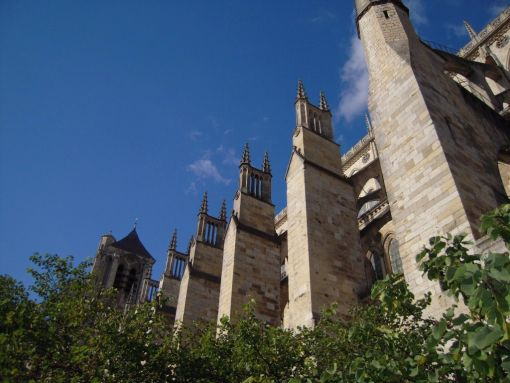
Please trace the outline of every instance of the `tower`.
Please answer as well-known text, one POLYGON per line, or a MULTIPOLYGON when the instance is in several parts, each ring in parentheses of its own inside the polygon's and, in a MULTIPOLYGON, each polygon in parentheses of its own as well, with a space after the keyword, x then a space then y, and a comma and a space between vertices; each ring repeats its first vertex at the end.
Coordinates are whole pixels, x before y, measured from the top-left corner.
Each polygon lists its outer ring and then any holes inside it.
POLYGON ((339 311, 346 315, 351 305, 357 303, 363 276, 363 268, 353 188, 343 175, 339 147, 333 140, 333 132, 330 111, 323 93, 318 107, 310 103, 306 95, 302 82, 299 81, 296 103, 296 127, 293 137, 293 151, 286 175, 287 189, 287 217, 288 261, 287 265, 289 298, 288 315, 285 326, 294 328, 298 326, 313 326, 323 308, 335 302, 339 304, 339 311))
POLYGON ((409 11, 400 0, 356 0, 358 30, 365 52, 369 74, 369 111, 375 127, 373 131, 379 154, 397 239, 399 243, 404 273, 412 291, 419 297, 428 291, 433 294, 432 314, 449 303, 438 285, 424 279, 414 258, 432 235, 466 232, 469 240, 480 240, 479 217, 507 199, 498 168, 498 154, 502 146, 509 143, 509 136, 505 121, 499 115, 503 102, 492 94, 486 79, 497 74, 498 68, 491 64, 473 63, 433 48, 422 42, 414 30, 409 19, 409 11), (477 86, 487 100, 485 104, 456 83, 451 77, 462 76, 477 86))
POLYGON ((221 277, 221 272, 223 253, 223 246, 226 224, 226 204, 223 200, 218 219, 208 214, 208 206, 207 193, 205 193, 202 202, 198 217, 196 237, 191 239, 188 252, 189 259, 182 278, 176 312, 176 321, 188 326, 195 321, 211 322, 217 319, 221 277))
POLYGON ((97 284, 105 288, 114 288, 118 290, 117 302, 118 306, 123 308, 127 305, 133 305, 151 298, 152 300, 156 281, 151 280, 151 273, 155 260, 147 250, 140 240, 135 226, 128 235, 117 241, 112 234, 102 235, 95 259, 92 272, 96 277, 97 284))
POLYGON ((242 311, 242 306, 251 299, 256 301, 255 311, 258 318, 274 325, 280 325, 279 295, 281 271, 279 245, 274 226, 274 206, 271 202, 271 173, 267 154, 262 169, 252 167, 248 145, 246 144, 240 166, 240 174, 239 187, 234 199, 233 213, 228 226, 225 238, 219 303, 218 320, 225 316, 235 319, 242 311))
POLYGON ((167 253, 167 258, 164 272, 160 280, 159 289, 164 302, 163 310, 172 322, 175 318, 178 298, 181 282, 189 257, 189 252, 185 253, 177 251, 177 230, 174 230, 171 239, 167 253))

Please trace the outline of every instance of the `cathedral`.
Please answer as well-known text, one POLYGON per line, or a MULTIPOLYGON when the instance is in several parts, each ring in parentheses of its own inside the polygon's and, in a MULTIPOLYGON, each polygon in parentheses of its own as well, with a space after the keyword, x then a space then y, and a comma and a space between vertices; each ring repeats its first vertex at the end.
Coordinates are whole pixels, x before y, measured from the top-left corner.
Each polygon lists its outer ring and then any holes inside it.
POLYGON ((369 114, 367 118, 367 135, 342 156, 334 137, 331 112, 324 93, 316 103, 308 96, 303 83, 299 81, 295 105, 296 126, 290 135, 293 148, 286 172, 287 207, 277 213, 272 202, 272 171, 267 153, 259 158, 261 166, 257 167, 247 144, 240 161, 238 186, 229 215, 224 201, 217 216, 212 214, 205 193, 198 213, 196 234, 192 237, 185 253, 177 250, 177 233, 172 234, 163 275, 159 281, 152 280, 152 267, 155 261, 141 242, 135 228, 123 239, 117 240, 110 234, 101 237, 92 272, 102 286, 117 288, 119 307, 127 307, 162 297, 165 303, 164 311, 177 324, 188 325, 195 321, 215 322, 226 316, 234 319, 241 314, 243 305, 253 298, 257 317, 272 325, 290 328, 315 325, 324 307, 337 303, 340 314, 344 315, 368 296, 373 282, 390 273, 403 273, 416 298, 431 292, 433 301, 428 314, 435 317, 452 303, 439 286, 422 275, 415 257, 433 235, 465 233, 476 251, 499 250, 503 244, 489 240, 479 232, 480 216, 510 199, 510 7, 478 33, 465 22, 471 41, 457 53, 421 40, 410 22, 409 10, 401 0, 356 0, 356 27, 365 52, 369 75, 369 114))

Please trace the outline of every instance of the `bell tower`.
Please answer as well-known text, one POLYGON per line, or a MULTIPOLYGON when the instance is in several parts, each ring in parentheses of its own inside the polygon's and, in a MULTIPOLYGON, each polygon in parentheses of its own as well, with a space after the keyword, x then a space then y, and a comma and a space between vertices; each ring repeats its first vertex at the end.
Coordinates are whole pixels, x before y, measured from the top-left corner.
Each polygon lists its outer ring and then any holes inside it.
POLYGON ((460 69, 466 77, 483 66, 470 66, 470 62, 428 46, 417 35, 410 21, 408 8, 399 0, 356 0, 357 26, 365 52, 369 75, 369 111, 375 127, 373 131, 379 154, 397 239, 399 243, 405 277, 417 298, 430 291, 434 297, 430 314, 434 314, 450 302, 439 286, 425 279, 419 270, 415 257, 432 236, 449 233, 456 234, 464 232, 472 242, 480 239, 479 217, 507 200, 498 169, 497 159, 501 146, 509 143, 509 134, 504 120, 490 107, 453 81, 450 72, 460 69))

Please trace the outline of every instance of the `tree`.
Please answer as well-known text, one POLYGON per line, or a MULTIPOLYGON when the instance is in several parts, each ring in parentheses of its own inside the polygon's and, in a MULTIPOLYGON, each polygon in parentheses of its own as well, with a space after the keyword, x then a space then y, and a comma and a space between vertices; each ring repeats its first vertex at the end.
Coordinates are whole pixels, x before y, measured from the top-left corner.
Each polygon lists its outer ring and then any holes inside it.
MULTIPOLYGON (((339 318, 333 306, 324 311, 315 328, 302 328, 295 331, 269 326, 255 317, 252 303, 246 307, 244 316, 233 323, 224 317, 220 324, 200 324, 178 330, 169 326, 157 300, 126 311, 115 308, 115 290, 98 289, 88 271, 89 263, 83 263, 74 268, 72 257, 62 258, 55 255, 34 255, 31 259, 35 266, 30 272, 34 279, 31 296, 23 285, 8 276, 0 276, 0 377, 3 382, 149 382, 286 383, 331 382, 510 382, 510 259, 508 253, 473 254, 464 236, 434 237, 418 256, 422 271, 456 299, 457 305, 446 310, 439 320, 424 317, 424 312, 430 303, 430 295, 416 301, 402 275, 391 275, 374 285, 369 303, 353 308, 350 318, 339 318)), ((510 249, 510 205, 506 205, 483 217, 481 229, 494 240, 502 241, 510 249)))

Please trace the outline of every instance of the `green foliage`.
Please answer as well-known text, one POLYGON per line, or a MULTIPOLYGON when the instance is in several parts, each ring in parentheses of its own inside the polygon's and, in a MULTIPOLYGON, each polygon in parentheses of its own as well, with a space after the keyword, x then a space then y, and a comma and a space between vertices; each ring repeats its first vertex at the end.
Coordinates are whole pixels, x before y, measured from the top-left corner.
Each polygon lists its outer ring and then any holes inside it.
MULTIPOLYGON (((36 296, 31 298, 24 286, 7 276, 0 276, 0 382, 132 382, 303 383, 386 382, 510 382, 510 259, 508 253, 471 254, 464 236, 433 237, 417 258, 423 272, 456 300, 457 305, 446 310, 439 320, 428 319, 424 313, 432 301, 429 295, 416 301, 402 275, 390 275, 373 286, 370 302, 352 309, 349 317, 341 317, 333 306, 325 310, 316 326, 295 331, 270 326, 256 319, 253 301, 246 307, 244 316, 234 321, 223 318, 220 324, 201 324, 177 330, 169 326, 157 303, 145 304, 125 312, 115 308, 116 292, 95 288, 86 263, 73 267, 72 258, 60 258, 54 255, 34 255, 31 259, 35 266, 30 272, 35 280, 30 289, 36 296)), ((510 248, 510 206, 503 206, 482 218, 482 229, 495 240, 500 239, 510 248)))
MULTIPOLYGON (((434 338, 430 343, 429 353, 438 352, 440 368, 446 371, 453 371, 469 382, 510 382, 510 258, 508 253, 489 253, 483 256, 478 254, 469 255, 464 235, 431 238, 429 246, 418 255, 417 260, 422 262, 421 268, 430 280, 438 280, 443 288, 460 303, 446 312, 434 329, 434 338)), ((482 230, 494 240, 501 239, 509 249, 510 243, 510 205, 505 205, 482 217, 482 230)))

